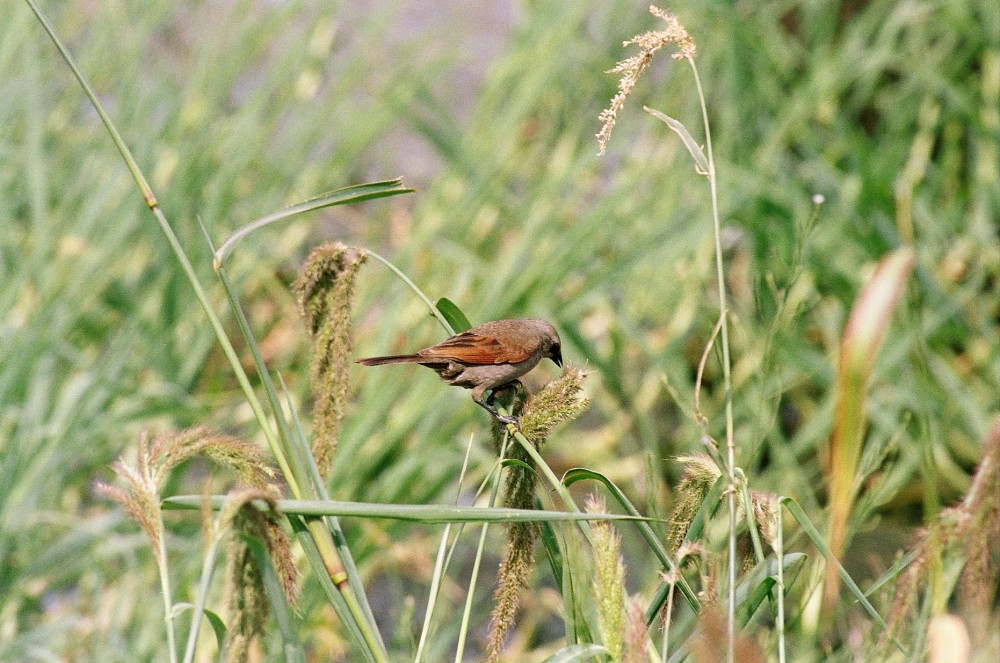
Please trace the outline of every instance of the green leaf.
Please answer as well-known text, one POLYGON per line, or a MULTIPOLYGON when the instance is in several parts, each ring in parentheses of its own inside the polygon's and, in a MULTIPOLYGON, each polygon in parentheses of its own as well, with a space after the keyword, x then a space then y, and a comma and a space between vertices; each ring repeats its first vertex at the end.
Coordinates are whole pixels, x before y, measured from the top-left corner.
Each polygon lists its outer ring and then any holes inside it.
POLYGON ((864 594, 869 597, 886 583, 893 579, 915 560, 918 556, 921 550, 921 545, 919 545, 902 557, 873 584, 864 594))
POLYGON ((744 507, 744 513, 747 525, 748 531, 751 537, 756 557, 756 562, 760 563, 764 561, 765 557, 760 539, 758 527, 759 527, 752 504, 748 483, 742 469, 736 468, 735 472, 738 478, 738 483, 744 507))
MULTIPOLYGON (((851 593, 855 596, 872 619, 879 625, 881 629, 887 631, 888 626, 844 568, 832 553, 825 540, 799 505, 791 497, 781 497, 780 502, 798 522, 812 542, 825 558, 835 566, 840 577, 851 593)), ((892 641, 903 654, 907 654, 906 648, 893 636, 892 641)))
POLYGON ((227 630, 225 623, 221 617, 216 612, 206 609, 203 613, 210 624, 214 632, 217 641, 217 645, 220 650, 220 652, 223 647, 227 630))
POLYGON ((521 460, 514 458, 506 458, 501 462, 501 466, 507 468, 517 468, 532 472, 537 476, 538 474, 535 467, 521 460))
POLYGON ((328 207, 413 192, 413 189, 403 187, 401 177, 397 179, 346 186, 287 207, 249 223, 230 235, 216 252, 214 261, 216 269, 232 251, 236 243, 244 237, 257 229, 302 213, 328 207))
MULTIPOLYGON (((216 642, 219 654, 219 661, 225 660, 225 641, 227 630, 224 620, 215 612, 205 609, 201 603, 197 605, 189 602, 178 602, 173 605, 170 618, 175 619, 188 610, 197 613, 198 607, 201 606, 201 610, 200 615, 206 618, 212 628, 216 638, 216 642)), ((185 655, 185 661, 189 660, 187 655, 195 653, 190 650, 185 655)), ((199 626, 192 621, 192 628, 199 626)), ((196 613, 192 618, 198 618, 196 613)))
POLYGON ((564 623, 567 641, 571 644, 588 643, 594 640, 589 620, 592 616, 587 612, 585 604, 592 591, 592 568, 583 558, 582 552, 586 547, 582 532, 576 528, 563 527, 563 548, 564 554, 562 590, 563 595, 564 623))
POLYGON ((449 323, 456 334, 470 329, 472 326, 466 315, 462 312, 460 308, 450 300, 446 298, 440 298, 436 304, 436 308, 449 323))
POLYGON ((187 602, 176 602, 171 606, 170 619, 176 619, 187 611, 194 609, 194 604, 187 602))
POLYGON ((541 522, 541 541, 560 595, 563 594, 562 584, 563 582, 563 566, 562 555, 555 532, 550 523, 546 522, 541 522))
MULTIPOLYGON (((777 558, 770 558, 763 564, 758 564, 738 586, 736 592, 736 601, 738 606, 740 623, 745 625, 753 615, 762 602, 769 594, 777 582, 777 558)), ((802 553, 790 553, 785 555, 782 561, 783 569, 788 575, 785 579, 785 593, 794 582, 808 557, 802 553)))
MULTIPOLYGON (((427 523, 495 522, 499 523, 549 521, 644 520, 640 515, 604 514, 595 514, 528 509, 470 507, 451 505, 415 505, 349 502, 330 500, 279 500, 276 505, 283 514, 313 517, 328 516, 378 518, 427 523)), ((163 508, 193 510, 201 507, 203 497, 192 495, 169 497, 163 500, 163 508)), ((210 507, 217 510, 224 504, 225 496, 212 496, 209 500, 210 507)))
MULTIPOLYGON (((567 487, 576 481, 588 479, 601 482, 618 502, 626 512, 636 518, 641 517, 638 511, 619 488, 609 479, 601 473, 584 468, 572 468, 565 473, 562 481, 567 487)), ((676 564, 651 527, 643 519, 637 521, 641 533, 666 570, 673 570, 676 564)), ((685 579, 681 577, 678 583, 681 592, 694 611, 698 611, 700 605, 695 594, 685 579)))
POLYGON ((695 161, 697 166, 702 173, 708 173, 709 165, 706 157, 700 146, 683 124, 679 121, 659 111, 644 106, 645 111, 663 122, 680 137, 685 146, 695 161))

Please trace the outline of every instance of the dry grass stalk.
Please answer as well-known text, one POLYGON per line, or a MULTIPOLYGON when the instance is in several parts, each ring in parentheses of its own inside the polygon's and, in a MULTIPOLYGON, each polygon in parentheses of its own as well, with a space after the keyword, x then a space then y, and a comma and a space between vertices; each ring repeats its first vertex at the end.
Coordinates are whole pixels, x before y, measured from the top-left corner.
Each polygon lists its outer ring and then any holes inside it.
POLYGON ((623 107, 627 98, 640 78, 650 65, 656 52, 670 44, 676 44, 679 50, 671 56, 675 59, 684 59, 693 60, 696 54, 695 44, 675 15, 651 5, 649 9, 650 13, 666 22, 668 27, 664 30, 646 32, 624 42, 623 47, 637 45, 641 52, 620 62, 607 73, 622 73, 616 95, 612 98, 609 108, 601 112, 599 116, 602 127, 597 136, 599 144, 599 154, 604 154, 607 144, 617 120, 617 114, 623 107))
POLYGON ((194 456, 203 454, 218 463, 235 470, 242 483, 258 489, 265 489, 274 477, 274 471, 267 465, 263 453, 259 447, 242 439, 216 434, 203 427, 196 427, 179 432, 161 435, 151 440, 145 431, 140 435, 135 466, 120 459, 113 464, 114 472, 126 483, 126 488, 100 483, 95 487, 97 491, 115 500, 123 509, 147 534, 158 562, 162 564, 163 528, 160 510, 160 492, 171 470, 182 462, 194 456))

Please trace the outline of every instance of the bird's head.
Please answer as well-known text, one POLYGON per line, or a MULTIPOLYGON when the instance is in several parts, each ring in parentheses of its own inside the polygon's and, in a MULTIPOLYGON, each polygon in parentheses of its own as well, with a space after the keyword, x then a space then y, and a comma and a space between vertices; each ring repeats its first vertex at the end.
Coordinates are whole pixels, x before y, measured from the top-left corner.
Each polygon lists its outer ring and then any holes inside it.
POLYGON ((563 363, 561 352, 561 344, 557 343, 552 347, 550 357, 554 363, 558 366, 562 367, 563 363))
POLYGON ((558 333, 554 327, 546 321, 538 320, 537 322, 541 340, 541 344, 542 356, 550 358, 556 365, 561 367, 563 363, 561 351, 561 340, 558 333))

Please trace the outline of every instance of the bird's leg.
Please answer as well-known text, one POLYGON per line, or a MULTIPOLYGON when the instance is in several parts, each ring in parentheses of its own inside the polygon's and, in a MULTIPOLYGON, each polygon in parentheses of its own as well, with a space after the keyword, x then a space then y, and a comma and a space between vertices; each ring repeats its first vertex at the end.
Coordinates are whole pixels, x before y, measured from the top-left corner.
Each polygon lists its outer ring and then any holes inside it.
POLYGON ((500 414, 493 405, 494 399, 498 391, 508 388, 524 389, 519 380, 515 380, 491 389, 489 394, 485 400, 478 399, 473 397, 474 401, 489 412, 499 421, 504 424, 512 424, 520 431, 520 422, 518 417, 505 415, 500 414))
POLYGON ((482 400, 473 398, 474 402, 486 410, 501 423, 506 424, 512 424, 519 429, 519 422, 517 418, 512 416, 503 415, 498 412, 495 407, 482 400))

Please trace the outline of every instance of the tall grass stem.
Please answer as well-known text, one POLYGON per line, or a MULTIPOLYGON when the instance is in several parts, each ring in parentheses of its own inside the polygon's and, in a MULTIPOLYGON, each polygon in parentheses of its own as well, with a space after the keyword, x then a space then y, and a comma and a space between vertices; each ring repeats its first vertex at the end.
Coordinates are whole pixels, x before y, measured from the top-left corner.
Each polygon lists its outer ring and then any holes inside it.
MULTIPOLYGON (((472 571, 470 576, 467 596, 463 611, 455 660, 456 663, 461 663, 463 659, 465 644, 470 624, 472 607, 478 575, 481 565, 489 523, 483 523, 481 530, 472 571)), ((490 508, 495 506, 502 478, 502 471, 498 471, 494 474, 489 503, 490 508)), ((501 459, 505 458, 510 436, 505 434, 501 447, 499 457, 501 459)))
MULTIPOLYGON (((450 535, 452 524, 448 523, 443 531, 437 553, 431 586, 428 593, 428 599, 422 628, 417 650, 414 659, 414 663, 420 663, 430 630, 434 610, 446 564, 447 550, 447 543, 450 535)), ((468 468, 474 437, 470 436, 462 466, 457 483, 455 504, 458 505, 466 473, 468 468)))
POLYGON ((734 663, 736 594, 736 576, 738 564, 736 538, 736 497, 735 452, 731 366, 728 325, 728 308, 721 238, 717 184, 710 128, 704 94, 697 68, 692 57, 686 57, 692 70, 701 109, 705 135, 708 164, 707 175, 710 187, 713 222, 721 330, 722 358, 725 399, 725 427, 727 470, 730 484, 728 490, 729 530, 728 549, 727 630, 726 657, 727 663, 734 663))

